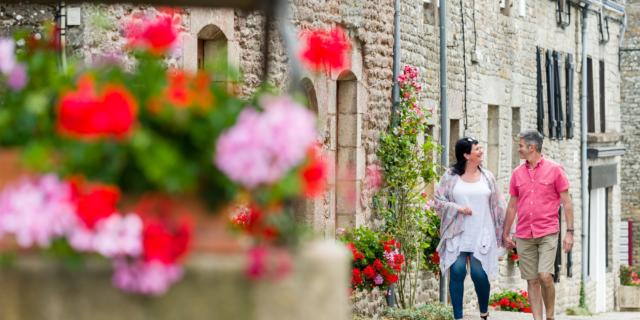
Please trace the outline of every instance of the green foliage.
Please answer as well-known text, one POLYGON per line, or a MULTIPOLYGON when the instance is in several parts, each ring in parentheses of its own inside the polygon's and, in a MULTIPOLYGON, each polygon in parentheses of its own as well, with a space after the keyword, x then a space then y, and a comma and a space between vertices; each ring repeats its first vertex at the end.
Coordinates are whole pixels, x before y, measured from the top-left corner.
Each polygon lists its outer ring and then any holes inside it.
POLYGON ((440 304, 424 304, 426 305, 421 305, 408 309, 399 309, 389 308, 385 313, 385 319, 402 320, 453 320, 453 315, 452 308, 448 306, 440 304))
POLYGON ((417 95, 421 88, 417 81, 417 69, 407 66, 404 73, 399 79, 401 100, 397 110, 396 121, 397 125, 381 135, 377 153, 384 176, 384 184, 374 198, 374 206, 379 217, 384 220, 383 229, 401 243, 401 252, 405 257, 407 264, 401 273, 398 285, 398 300, 403 308, 411 307, 415 303, 415 299, 420 270, 425 269, 438 272, 437 259, 434 255, 439 239, 438 235, 439 221, 434 211, 429 205, 427 194, 423 192, 424 188, 438 179, 438 165, 432 160, 440 148, 426 132, 427 121, 431 115, 431 110, 419 105, 417 95))
POLYGON ((586 302, 586 297, 584 287, 584 282, 581 282, 580 290, 579 295, 579 307, 585 309, 587 309, 586 302))

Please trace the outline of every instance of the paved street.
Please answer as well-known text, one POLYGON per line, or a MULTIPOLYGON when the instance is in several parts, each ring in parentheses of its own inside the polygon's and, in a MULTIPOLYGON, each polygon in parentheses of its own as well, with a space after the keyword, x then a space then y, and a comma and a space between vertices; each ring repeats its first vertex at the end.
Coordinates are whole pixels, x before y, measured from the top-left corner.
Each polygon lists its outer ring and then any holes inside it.
MULTIPOLYGON (((611 312, 607 313, 598 314, 591 316, 575 316, 557 315, 556 320, 640 320, 640 312, 611 312)), ((494 320, 532 320, 533 318, 530 314, 510 312, 493 311, 491 314, 489 319, 494 320)), ((465 316, 465 319, 480 319, 478 314, 470 315, 465 316)))

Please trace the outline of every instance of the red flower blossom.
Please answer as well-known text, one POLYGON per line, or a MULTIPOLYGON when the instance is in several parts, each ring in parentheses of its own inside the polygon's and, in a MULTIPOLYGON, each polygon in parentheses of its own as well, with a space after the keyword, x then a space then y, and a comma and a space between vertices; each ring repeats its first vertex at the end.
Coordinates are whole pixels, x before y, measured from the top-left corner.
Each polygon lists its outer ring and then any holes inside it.
POLYGON ((172 264, 185 255, 188 249, 191 239, 192 230, 190 225, 184 221, 177 223, 173 221, 168 221, 157 218, 144 218, 143 237, 144 261, 159 261, 166 264, 172 264))
POLYGON ((395 249, 399 246, 399 242, 398 244, 394 239, 391 239, 384 242, 383 245, 385 252, 390 252, 395 249))
POLYGON ((374 268, 379 271, 385 270, 384 269, 384 267, 382 263, 379 259, 375 259, 374 263, 373 264, 374 268))
POLYGON ((72 189, 73 198, 76 205, 76 213, 79 218, 85 225, 88 229, 93 230, 97 222, 114 214, 117 210, 116 206, 120 198, 120 192, 116 187, 104 185, 88 186, 83 183, 80 179, 73 179, 69 181, 72 189))
POLYGON ((351 49, 351 45, 345 32, 342 28, 336 27, 329 30, 309 30, 301 33, 301 37, 303 41, 303 48, 301 54, 302 61, 313 71, 320 71, 323 67, 327 67, 331 70, 340 70, 348 67, 348 56, 351 49))
POLYGON ((439 254, 436 250, 431 257, 431 262, 434 264, 439 265, 440 263, 440 259, 439 254))
POLYGON ((397 282, 398 280, 398 275, 394 274, 389 274, 385 276, 385 278, 388 284, 393 284, 397 282))
POLYGON ((121 85, 114 84, 106 85, 101 92, 97 92, 92 77, 85 76, 80 79, 77 90, 63 94, 58 106, 57 127, 62 133, 83 138, 90 138, 111 137, 122 138, 129 133, 135 120, 136 108, 136 102, 132 95, 121 85))
POLYGON ((376 272, 374 268, 370 265, 368 265, 363 271, 364 276, 368 279, 372 279, 376 276, 376 272))
POLYGON ((361 284, 363 280, 362 279, 360 270, 357 268, 353 268, 352 273, 352 281, 351 279, 352 285, 357 286, 361 284))
POLYGON ((404 256, 400 254, 396 254, 394 257, 394 270, 398 271, 402 270, 401 269, 402 264, 405 262, 404 256))
POLYGON ((516 309, 516 310, 518 309, 518 305, 514 302, 512 302, 511 301, 510 306, 512 309, 516 309))
POLYGON ((521 311, 525 313, 531 313, 531 308, 529 307, 523 307, 521 311))
POLYGON ((326 160, 321 156, 319 146, 314 146, 309 149, 308 154, 309 159, 307 163, 303 168, 301 174, 303 185, 304 195, 309 198, 313 198, 322 194, 326 190, 327 167, 326 160))
POLYGON ((509 306, 510 302, 508 298, 502 298, 499 303, 501 307, 502 306, 509 306))
POLYGON ((142 198, 136 207, 135 212, 139 214, 143 220, 143 256, 145 261, 159 261, 166 264, 170 264, 174 263, 185 255, 188 251, 192 236, 192 224, 188 218, 180 213, 176 214, 172 200, 166 196, 158 195, 149 195, 142 198))
POLYGON ((165 10, 153 16, 145 16, 139 13, 132 16, 125 24, 125 28, 124 32, 129 42, 129 46, 140 48, 147 50, 153 54, 160 55, 166 54, 176 43, 178 39, 181 20, 180 16, 177 12, 165 10))

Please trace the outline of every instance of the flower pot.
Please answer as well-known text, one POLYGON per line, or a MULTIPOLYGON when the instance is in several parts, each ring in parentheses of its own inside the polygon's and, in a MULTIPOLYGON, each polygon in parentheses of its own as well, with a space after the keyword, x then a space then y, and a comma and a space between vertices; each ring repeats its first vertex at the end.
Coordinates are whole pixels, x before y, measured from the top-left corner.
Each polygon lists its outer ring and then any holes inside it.
POLYGON ((619 308, 622 310, 632 310, 630 309, 636 310, 640 309, 640 286, 619 286, 619 308))
POLYGON ((142 320, 213 319, 264 320, 297 319, 318 320, 323 319, 350 320, 347 292, 349 259, 346 250, 339 244, 328 242, 317 242, 304 245, 293 257, 294 271, 286 277, 277 281, 269 279, 250 281, 245 275, 246 262, 244 255, 205 255, 193 256, 186 264, 185 277, 164 295, 157 297, 144 297, 126 294, 113 287, 110 282, 111 268, 108 262, 101 259, 91 259, 80 269, 65 268, 59 263, 40 256, 20 256, 13 266, 0 268, 0 320, 39 319, 57 320, 76 319, 108 320, 115 319, 142 320))

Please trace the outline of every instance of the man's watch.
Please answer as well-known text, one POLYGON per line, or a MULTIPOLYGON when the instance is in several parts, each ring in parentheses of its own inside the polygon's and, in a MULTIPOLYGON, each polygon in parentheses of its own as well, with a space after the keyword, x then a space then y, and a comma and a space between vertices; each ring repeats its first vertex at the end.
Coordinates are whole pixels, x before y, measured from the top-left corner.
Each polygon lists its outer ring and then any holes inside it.
POLYGON ((573 234, 574 233, 574 229, 566 229, 566 232, 571 232, 573 234))

